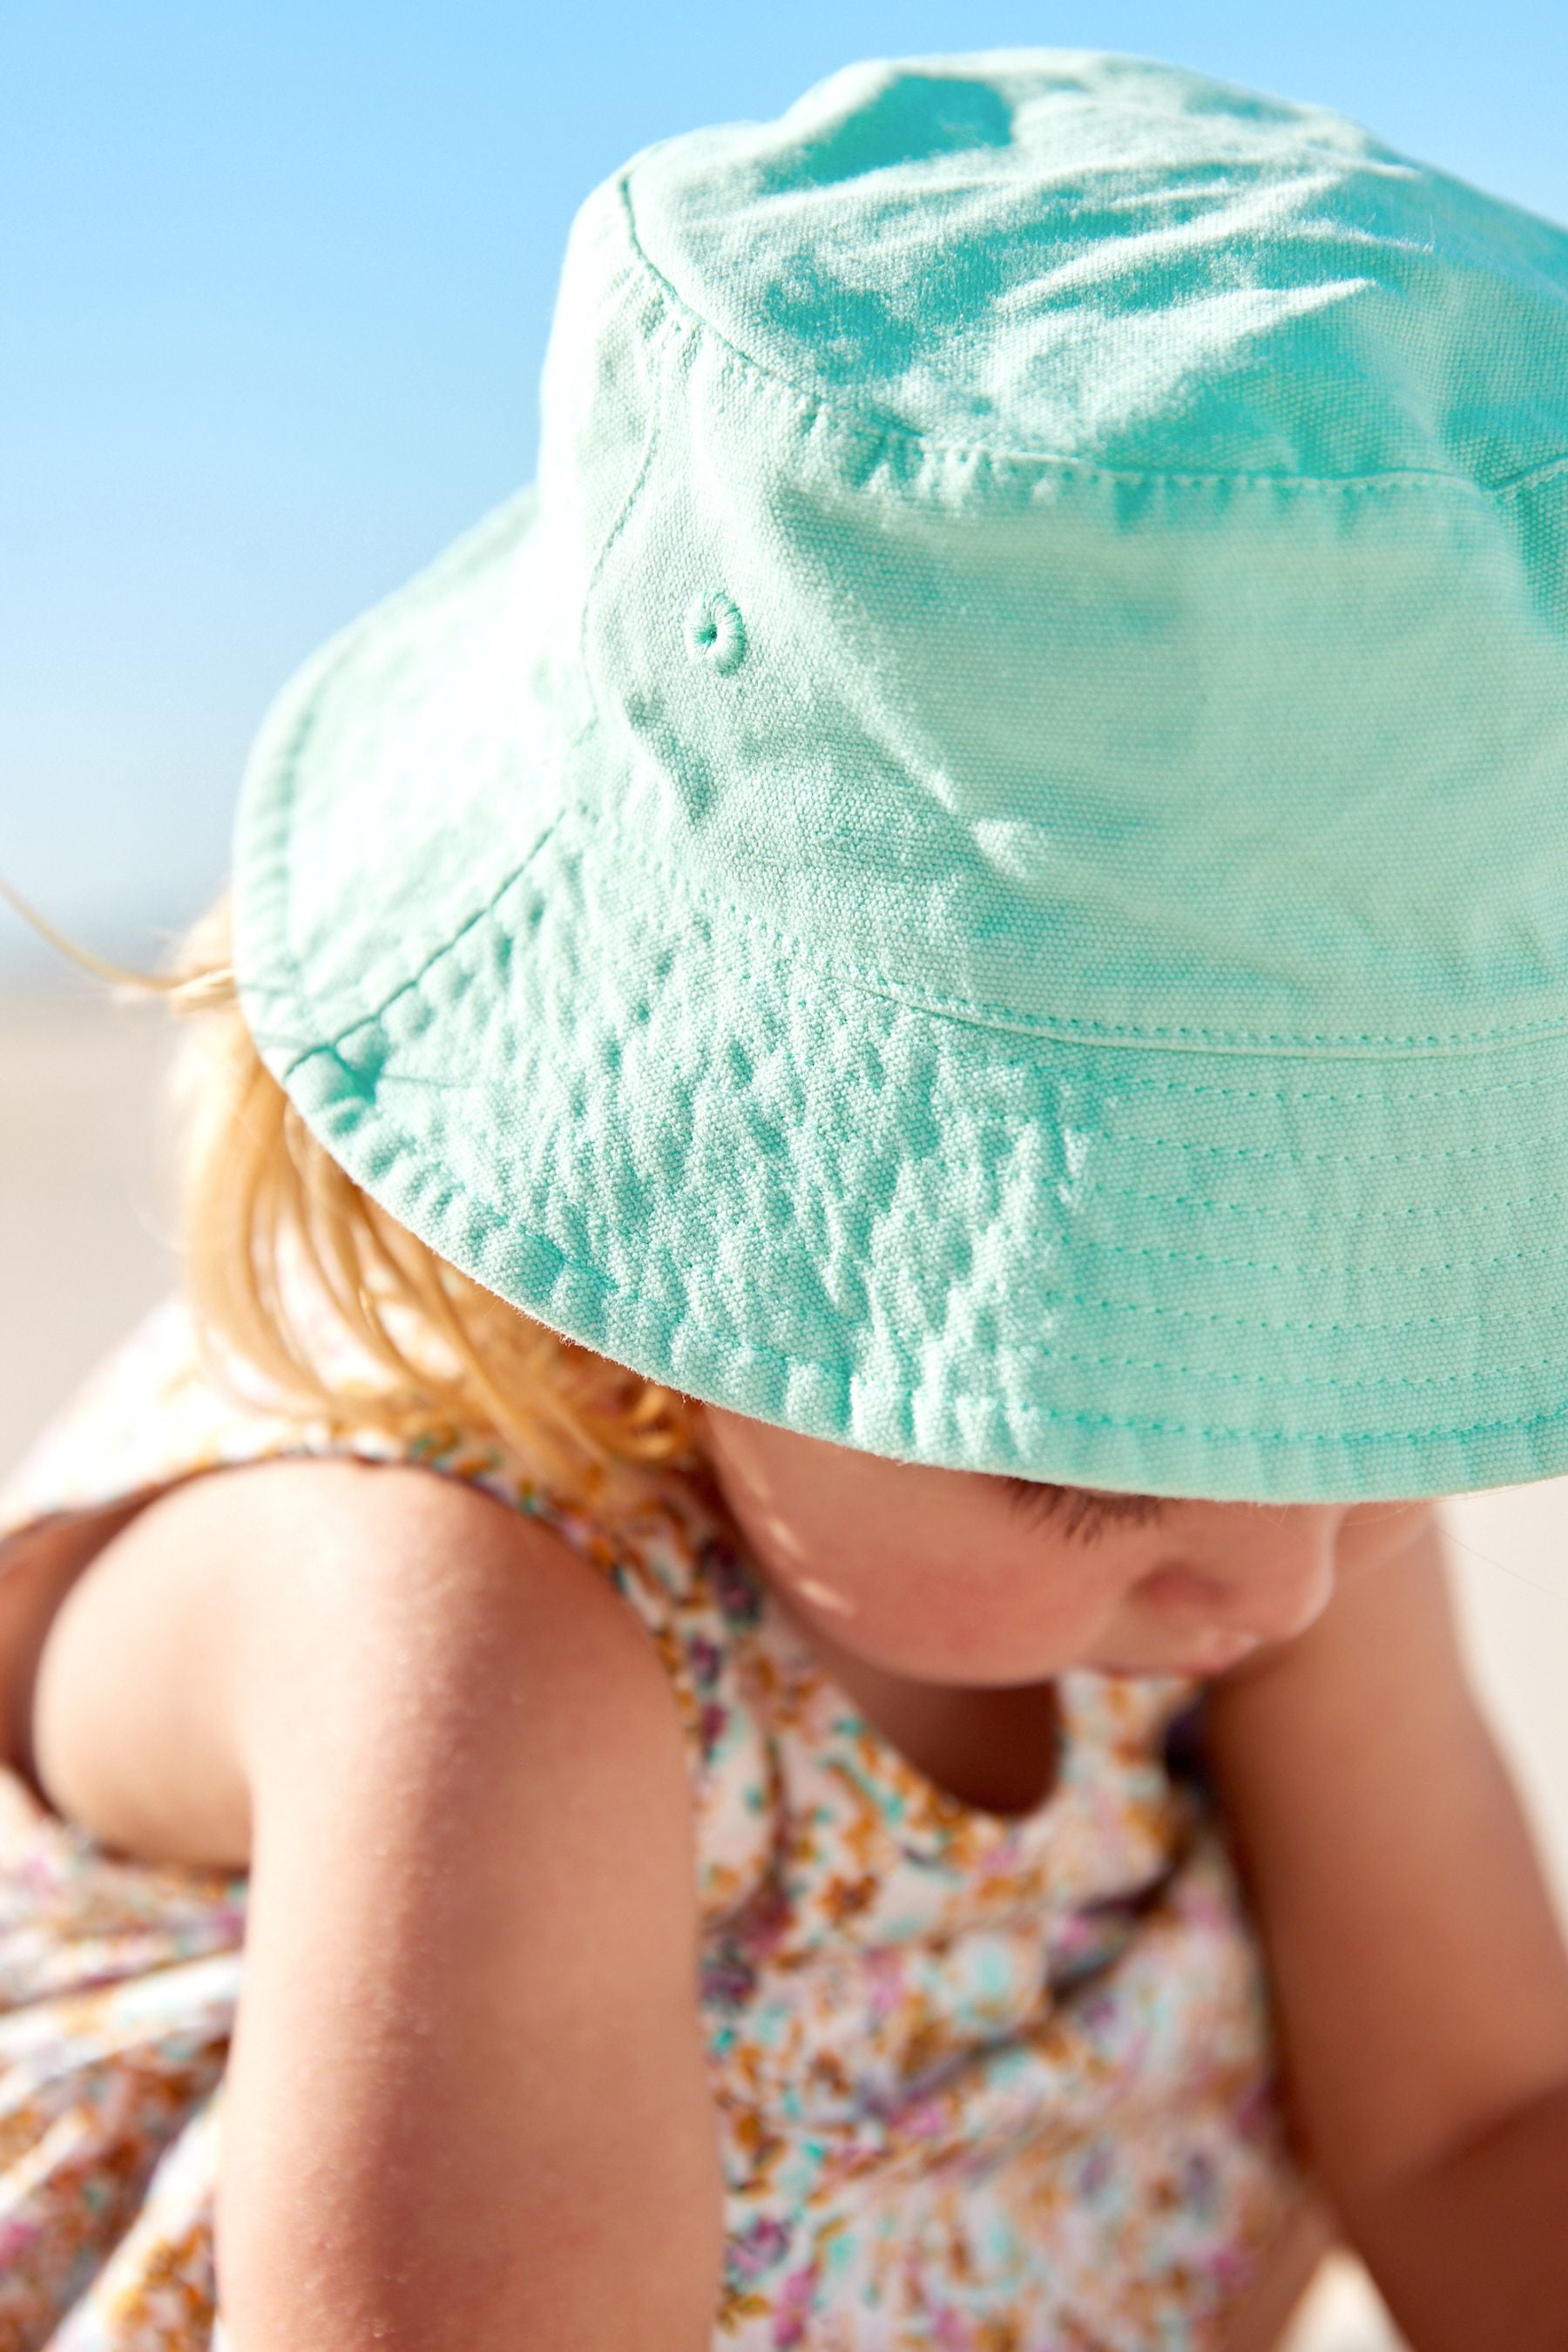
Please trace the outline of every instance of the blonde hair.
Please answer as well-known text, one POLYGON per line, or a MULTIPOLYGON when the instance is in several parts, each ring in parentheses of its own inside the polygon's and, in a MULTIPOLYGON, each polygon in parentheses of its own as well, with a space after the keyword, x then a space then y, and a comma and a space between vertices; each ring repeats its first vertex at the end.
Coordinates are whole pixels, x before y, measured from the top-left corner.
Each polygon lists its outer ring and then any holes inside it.
POLYGON ((225 1354, 335 1430, 373 1427, 408 1445, 450 1444, 459 1429, 496 1438, 531 1477, 565 1501, 611 1516, 640 1507, 669 1471, 705 1472, 693 1401, 557 1334, 469 1279, 390 1216, 329 1156, 259 1057, 235 985, 227 892, 183 935, 164 971, 138 973, 110 963, 63 938, 0 879, 0 891, 52 944, 121 992, 162 996, 171 1013, 190 1022, 171 1065, 168 1105, 175 1124, 184 1282, 207 1370, 229 1391, 237 1390, 225 1354), (371 1379, 348 1381, 326 1360, 347 1335, 377 1368, 371 1379), (289 1299, 301 1273, 326 1318, 324 1345, 312 1339, 321 1317, 291 1315, 289 1299))

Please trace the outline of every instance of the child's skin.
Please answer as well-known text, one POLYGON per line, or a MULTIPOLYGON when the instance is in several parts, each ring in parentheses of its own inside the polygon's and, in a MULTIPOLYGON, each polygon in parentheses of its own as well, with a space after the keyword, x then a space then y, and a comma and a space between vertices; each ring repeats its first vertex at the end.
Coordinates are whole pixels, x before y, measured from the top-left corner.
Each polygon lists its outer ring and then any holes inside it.
MULTIPOLYGON (((721 2251, 721 2179, 692 1990, 697 1931, 688 1767, 665 1672, 632 1612, 560 1538, 480 1492, 416 1468, 293 1459, 200 1476, 114 1518, 44 1533, 0 1591, 0 1748, 63 1811, 130 1854, 251 1867, 246 1988, 226 2093, 219 2237, 226 2319, 236 2352, 332 2352, 370 2341, 426 2352, 708 2352, 721 2251)), ((863 1711, 934 1778, 999 1811, 1037 1802, 1050 1747, 1050 1679, 1070 1665, 1213 1674, 1208 1738, 1269 1948, 1295 2109, 1308 2158, 1420 2352, 1561 2352, 1568 2339, 1568 1968, 1515 1801, 1461 1675, 1432 1505, 1279 1506, 1182 1501, 1084 1538, 1023 1513, 1000 1479, 889 1462, 705 1408, 714 1477, 771 1589, 863 1711)), ((1226 2348, 1266 2343, 1267 2287, 1226 2348)))

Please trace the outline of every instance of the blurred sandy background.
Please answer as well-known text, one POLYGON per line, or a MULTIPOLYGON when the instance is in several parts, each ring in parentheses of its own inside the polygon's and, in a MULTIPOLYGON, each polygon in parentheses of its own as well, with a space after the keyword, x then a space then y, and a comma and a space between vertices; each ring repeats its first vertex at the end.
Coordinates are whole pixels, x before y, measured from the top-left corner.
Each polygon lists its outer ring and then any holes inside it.
MULTIPOLYGON (((154 1099, 174 1026, 161 1006, 110 1003, 85 979, 52 988, 0 990, 0 1478, 96 1359, 173 1281, 174 1265, 172 1171, 161 1142, 154 1099)), ((1568 1915, 1568 1479, 1450 1503, 1449 1538, 1478 1681, 1529 1801, 1565 1919, 1568 1915)), ((1382 2352, 1395 2344, 1358 2273, 1346 2263, 1327 2274, 1289 2352, 1382 2352)))

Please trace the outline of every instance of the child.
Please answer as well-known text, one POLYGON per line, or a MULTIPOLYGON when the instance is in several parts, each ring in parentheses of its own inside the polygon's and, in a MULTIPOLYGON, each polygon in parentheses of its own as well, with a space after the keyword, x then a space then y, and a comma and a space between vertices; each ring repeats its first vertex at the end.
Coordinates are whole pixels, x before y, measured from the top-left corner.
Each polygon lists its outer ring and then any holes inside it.
POLYGON ((784 115, 659 142, 588 199, 574 228, 546 369, 540 481, 313 662, 268 721, 240 797, 232 894, 161 983, 187 1012, 187 1278, 34 1450, 5 1505, 0 2342, 14 2347, 752 2352, 1240 2352, 1271 2343, 1332 2231, 1361 2247, 1418 2352, 1542 2352, 1568 2344, 1568 1970, 1520 1817, 1457 1662, 1434 1498, 1568 1469, 1560 1102, 1568 1029, 1568 235, 1396 155, 1344 121, 1138 59, 1023 49, 847 68, 784 115))

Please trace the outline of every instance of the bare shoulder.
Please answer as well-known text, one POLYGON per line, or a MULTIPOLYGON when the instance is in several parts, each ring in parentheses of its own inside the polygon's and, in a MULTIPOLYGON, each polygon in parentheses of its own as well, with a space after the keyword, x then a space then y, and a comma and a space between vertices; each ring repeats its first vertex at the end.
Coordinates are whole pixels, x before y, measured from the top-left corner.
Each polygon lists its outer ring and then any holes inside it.
POLYGON ((417 1804, 420 1786, 486 1741, 508 1746, 508 1777, 544 1811, 570 1762, 579 1807, 597 1787, 606 1823, 663 1811, 673 1836, 689 1793, 684 1745, 674 1696, 647 1632, 605 1577, 548 1527, 473 1485, 412 1465, 293 1455, 203 1474, 162 1492, 103 1544, 60 1605, 43 1651, 35 1712, 40 1772, 54 1800, 108 1840, 152 1858, 247 1860, 251 1793, 275 1790, 289 1775, 343 1769, 350 1751, 379 1759, 362 1778, 378 1805, 417 1804))
POLYGON ((258 1664, 276 1653, 276 1686, 289 1688, 303 1649, 331 1655, 341 1682, 376 1707, 405 1706, 412 1727, 454 1707, 470 1713, 495 1701, 539 1729, 531 1764, 537 1773, 567 1753, 634 1765, 648 1789, 686 1790, 684 1747, 674 1694, 648 1632, 604 1572, 548 1525, 470 1483, 415 1466, 337 1460, 273 1464, 256 1475, 257 1506, 231 1496, 258 1570, 247 1580, 253 1654, 258 1664), (261 1559, 289 1561, 290 1610, 271 1608, 261 1559))
POLYGON ((247 1662, 285 1689, 311 1679, 311 1659, 328 1658, 339 1687, 389 1707, 402 1701, 422 1713, 449 1703, 473 1706, 492 1683, 563 1726, 575 1712, 593 1718, 595 1748, 679 1741, 679 1716, 667 1676, 646 1629, 604 1573, 548 1525, 471 1483, 415 1465, 337 1458, 279 1460, 184 1488, 160 1509, 179 1509, 179 1528, 142 1523, 146 1534, 181 1546, 195 1569, 221 1558, 239 1580, 234 1621, 246 1626, 247 1662))
POLYGON ((260 1608, 281 1622, 301 1608, 334 1613, 342 1623, 370 1610, 367 1634, 390 1612, 420 1608, 459 1615, 464 1604, 492 1621, 499 1606, 506 1621, 574 1623, 631 1657, 652 1654, 645 1635, 605 1577, 547 1524, 473 1483, 411 1462, 382 1462, 358 1456, 295 1454, 206 1470, 145 1499, 127 1526, 124 1514, 103 1524, 94 1543, 121 1556, 132 1551, 216 1590, 254 1585, 260 1608))
POLYGON ((38 1757, 51 1801, 110 1847, 143 1859, 240 1865, 252 1874, 242 2018, 227 2074, 220 2221, 229 2321, 243 2342, 332 2347, 384 2332, 413 2344, 621 2345, 634 2296, 641 2342, 695 2346, 709 2339, 722 2254, 722 2180, 696 1991, 700 1907, 687 1748, 673 1692, 647 1630, 600 1570, 547 1527, 482 1490, 416 1466, 294 1457, 203 1474, 162 1493, 99 1548, 61 1603, 44 1647, 37 1693, 38 1757))
POLYGON ((169 1708, 143 1707, 142 1729, 166 1740, 160 1804, 187 1802, 227 1740, 251 1807, 252 1916, 241 2032, 226 2091, 224 2236, 230 2315, 241 2340, 296 2345, 359 2341, 373 2310, 410 2343, 620 2344, 632 2294, 649 2344, 707 2341, 721 2252, 721 2181, 696 1995, 699 1922, 694 1825, 684 1733, 665 1670, 642 1623, 598 1569, 547 1527, 480 1489, 411 1465, 280 1462, 191 1485, 137 1524, 161 1544, 174 1593, 212 1579, 217 1588, 204 1756, 168 1746, 169 1708), (330 2274, 282 2257, 299 2245, 301 2212, 331 2255, 330 2274), (300 2132, 300 2086, 309 2084, 310 2128, 300 2132))

